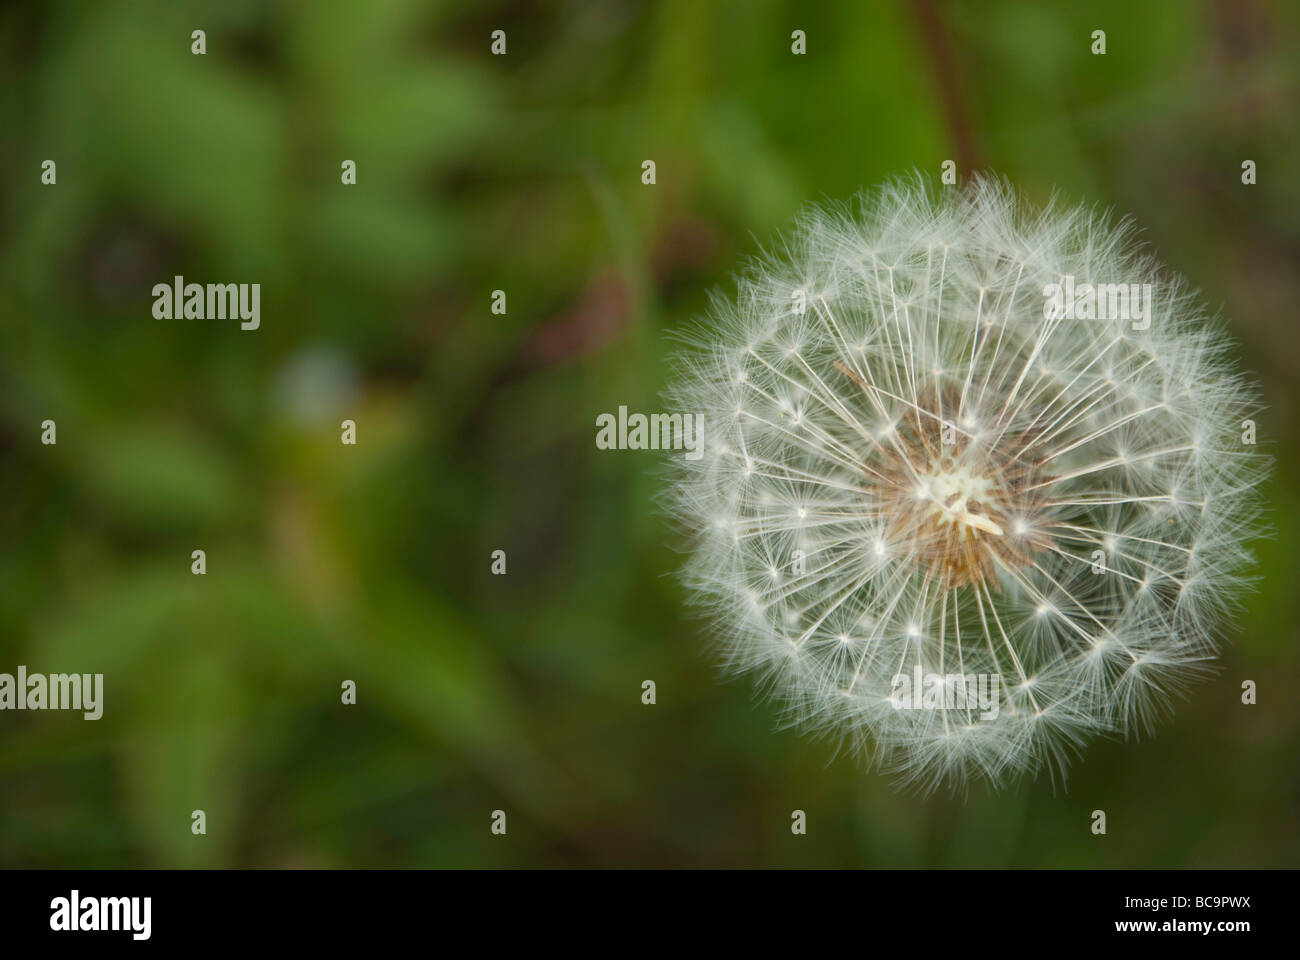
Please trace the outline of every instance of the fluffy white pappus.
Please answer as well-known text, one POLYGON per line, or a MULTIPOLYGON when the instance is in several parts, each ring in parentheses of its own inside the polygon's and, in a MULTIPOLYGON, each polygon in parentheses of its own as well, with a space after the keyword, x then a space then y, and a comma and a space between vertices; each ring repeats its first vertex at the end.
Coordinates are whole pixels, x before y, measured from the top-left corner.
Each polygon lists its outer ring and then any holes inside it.
POLYGON ((920 177, 888 184, 841 208, 810 207, 789 234, 741 273, 735 298, 714 294, 708 314, 683 340, 667 399, 673 411, 703 415, 703 456, 693 460, 674 453, 666 501, 691 543, 683 579, 715 624, 726 667, 754 674, 790 723, 847 744, 924 791, 983 778, 995 786, 1022 772, 1063 775, 1070 757, 1096 735, 1125 735, 1149 728, 1189 680, 1209 669, 1253 558, 1248 545, 1260 530, 1259 485, 1269 462, 1243 435, 1244 422, 1259 410, 1257 390, 1234 366, 1230 339, 1191 289, 1138 246, 1131 226, 1091 208, 1053 203, 1034 211, 1005 181, 978 180, 965 190, 932 187, 920 177))

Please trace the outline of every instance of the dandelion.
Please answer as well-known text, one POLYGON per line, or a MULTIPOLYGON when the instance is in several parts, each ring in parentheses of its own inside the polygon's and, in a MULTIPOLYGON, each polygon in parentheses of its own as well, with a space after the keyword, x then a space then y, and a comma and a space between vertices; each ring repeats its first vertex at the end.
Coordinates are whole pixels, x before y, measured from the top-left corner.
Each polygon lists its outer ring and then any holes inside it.
POLYGON ((714 295, 708 317, 686 336, 669 398, 675 408, 703 414, 706 441, 700 460, 673 459, 670 510, 692 538, 684 580, 713 617, 727 668, 754 674, 790 724, 836 738, 925 790, 1046 770, 1055 778, 1090 738, 1146 730, 1217 654, 1221 626, 1245 585, 1267 459, 1242 443, 1241 424, 1257 407, 1255 388, 1232 367, 1230 341, 1186 284, 1137 247, 1131 227, 1084 207, 1030 210, 1008 185, 991 180, 937 193, 918 180, 894 183, 862 197, 855 208, 811 208, 783 244, 743 272, 735 299, 714 295), (936 697, 908 688, 928 677, 944 678, 936 697), (1113 310, 1119 285, 1134 293, 1133 310, 1113 310), (1061 301, 1060 290, 1101 292, 1095 300, 1061 301))

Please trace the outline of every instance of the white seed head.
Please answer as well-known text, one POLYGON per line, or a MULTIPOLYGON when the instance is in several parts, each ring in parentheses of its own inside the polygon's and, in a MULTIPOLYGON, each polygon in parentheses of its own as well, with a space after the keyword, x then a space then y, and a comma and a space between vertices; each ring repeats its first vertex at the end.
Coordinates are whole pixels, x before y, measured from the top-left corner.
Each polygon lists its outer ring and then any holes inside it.
POLYGON ((1031 209, 1004 183, 982 179, 963 192, 914 181, 893 183, 861 197, 853 208, 807 210, 789 236, 742 274, 735 299, 714 295, 709 315, 686 337, 668 399, 674 409, 704 415, 704 452, 697 461, 674 455, 669 507, 692 539, 684 580, 713 616, 728 668, 755 673, 792 724, 843 740, 926 790, 984 777, 996 784, 1021 771, 1063 773, 1068 756, 1096 734, 1124 734, 1146 727, 1217 653, 1217 629, 1245 585, 1267 459, 1240 441, 1240 422, 1258 409, 1256 391, 1231 364, 1229 339, 1187 285, 1138 248, 1130 229, 1086 207, 1031 209), (1045 310, 1046 290, 1068 277, 1082 284, 1149 285, 1149 315, 1087 318, 1045 310), (989 678, 991 700, 899 710, 898 678, 918 676, 989 678))

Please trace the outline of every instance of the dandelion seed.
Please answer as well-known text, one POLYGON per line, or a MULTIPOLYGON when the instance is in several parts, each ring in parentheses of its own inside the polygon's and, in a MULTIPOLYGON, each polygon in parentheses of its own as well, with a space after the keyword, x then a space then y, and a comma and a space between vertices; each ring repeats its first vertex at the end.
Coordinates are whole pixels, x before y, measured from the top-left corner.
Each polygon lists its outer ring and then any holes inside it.
POLYGON ((982 179, 965 192, 934 192, 919 180, 890 185, 864 196, 855 210, 811 208, 778 249, 743 273, 735 300, 714 296, 709 317, 688 336, 669 398, 674 408, 704 414, 705 456, 673 459, 670 509, 694 541, 683 578, 714 616, 727 667, 755 674, 792 724, 846 741, 924 789, 1047 769, 1056 777, 1089 738, 1143 729, 1167 708, 1171 696, 1218 653, 1218 629, 1245 585, 1267 458, 1236 442, 1236 425, 1258 407, 1256 392, 1226 360, 1228 340, 1187 286, 1135 246, 1129 226, 1113 224, 1086 207, 1030 210, 1006 184, 982 179), (1069 276, 1081 284, 1149 284, 1158 291, 1143 329, 1124 319, 1077 319, 1044 310, 1044 287, 1069 276), (944 703, 933 709, 901 709, 900 678, 935 674, 991 677, 996 709, 973 710, 961 683, 944 680, 944 703), (794 292, 808 291, 805 311, 788 310, 794 292), (1106 552, 1105 573, 1094 572, 1096 550, 1106 552))

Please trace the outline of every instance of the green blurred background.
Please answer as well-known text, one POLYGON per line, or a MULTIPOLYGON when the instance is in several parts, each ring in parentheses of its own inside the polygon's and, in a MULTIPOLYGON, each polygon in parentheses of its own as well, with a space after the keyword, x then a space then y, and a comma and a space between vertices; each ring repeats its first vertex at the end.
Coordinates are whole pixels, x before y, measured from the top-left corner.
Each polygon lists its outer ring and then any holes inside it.
POLYGON ((0 866, 1300 866, 1299 462, 1290 440, 1300 425, 1297 7, 1254 0, 1068 3, 733 2, 97 2, 6 3, 0 20, 0 671, 105 673, 104 719, 57 712, 0 714, 0 866), (1172 720, 1138 743, 1095 742, 1062 791, 1043 779, 919 799, 821 744, 781 730, 745 683, 719 683, 705 635, 673 578, 679 545, 651 502, 661 483, 654 454, 597 452, 593 420, 601 411, 658 409, 671 331, 702 309, 707 293, 810 199, 839 198, 913 167, 936 174, 944 159, 1008 175, 1039 202, 1054 190, 1135 215, 1147 239, 1229 319, 1271 405, 1260 426, 1279 463, 1269 495, 1276 535, 1260 545, 1262 580, 1214 679, 1195 687, 1172 720), (262 329, 241 333, 237 321, 153 319, 151 286, 178 273, 195 282, 260 282, 262 329), (489 575, 489 553, 507 550, 508 575, 489 575), (1259 705, 1240 705, 1241 680, 1259 683, 1259 705), (507 30, 507 56, 488 55, 492 30, 507 30), (1089 813, 1107 810, 1109 836, 1091 835, 1089 813), (340 444, 341 419, 357 421, 358 445, 340 444), (1257 161, 1259 185, 1240 184, 1242 160, 1257 161), (794 808, 808 812, 808 836, 790 834, 794 808), (1107 55, 1090 55, 1092 29, 1107 31, 1107 55), (42 160, 57 160, 57 186, 40 184, 42 160), (45 418, 57 420, 57 446, 38 442, 45 418), (494 809, 508 812, 506 837, 488 831, 494 809), (507 291, 508 315, 490 313, 492 290, 507 291), (207 551, 207 576, 189 572, 194 548, 207 551), (208 835, 191 835, 190 812, 206 811, 208 835), (192 56, 190 32, 205 29, 208 54, 192 56), (658 704, 641 705, 642 680, 657 681, 658 704), (807 55, 791 55, 792 30, 807 32, 807 55), (344 159, 357 162, 357 185, 339 183, 344 159), (358 705, 340 704, 345 679, 358 683, 358 705), (657 161, 657 184, 640 183, 644 159, 657 161))

